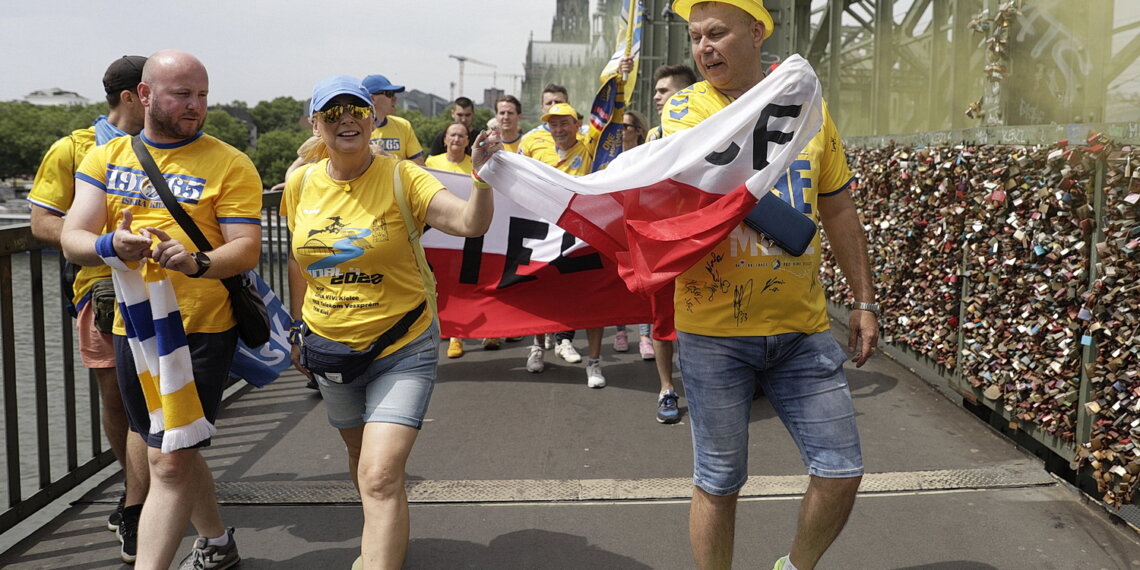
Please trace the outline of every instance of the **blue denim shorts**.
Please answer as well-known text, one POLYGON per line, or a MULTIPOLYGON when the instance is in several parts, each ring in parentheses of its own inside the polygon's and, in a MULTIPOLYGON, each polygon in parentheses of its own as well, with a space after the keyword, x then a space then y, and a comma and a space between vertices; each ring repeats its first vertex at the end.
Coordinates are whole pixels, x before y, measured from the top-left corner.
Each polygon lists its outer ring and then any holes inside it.
POLYGON ((337 429, 355 428, 369 422, 393 423, 420 429, 434 388, 437 374, 439 333, 434 323, 427 331, 393 353, 375 360, 364 374, 347 384, 332 383, 317 374, 316 379, 326 406, 329 423, 337 429))
POLYGON ((848 357, 829 332, 811 334, 791 333, 765 337, 712 337, 678 332, 678 354, 686 398, 688 402, 694 450, 694 484, 710 494, 729 495, 738 492, 747 481, 749 424, 753 393, 759 384, 796 444, 810 475, 831 478, 857 477, 864 473, 852 399, 842 366, 848 357))

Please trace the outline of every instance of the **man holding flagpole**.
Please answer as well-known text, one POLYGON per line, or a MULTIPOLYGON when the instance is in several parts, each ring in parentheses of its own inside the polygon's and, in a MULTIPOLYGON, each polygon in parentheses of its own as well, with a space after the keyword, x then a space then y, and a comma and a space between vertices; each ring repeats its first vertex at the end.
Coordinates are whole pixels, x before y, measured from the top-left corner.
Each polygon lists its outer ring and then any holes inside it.
MULTIPOLYGON (((759 384, 796 442, 810 477, 790 553, 776 562, 775 570, 812 569, 840 533, 852 509, 864 469, 850 391, 842 369, 846 355, 830 334, 824 295, 819 281, 820 247, 818 234, 802 257, 791 256, 743 224, 676 281, 675 306, 681 371, 689 406, 695 453, 694 492, 690 512, 690 539, 695 563, 702 569, 726 569, 732 566, 736 501, 747 478, 748 424, 753 392, 759 384)), ((849 351, 856 351, 853 361, 859 367, 869 359, 878 339, 878 310, 861 222, 847 189, 851 176, 837 132, 824 107, 824 124, 773 190, 802 213, 822 223, 839 264, 855 296, 850 319, 849 351)), ((675 0, 672 9, 689 23, 692 57, 705 80, 675 94, 662 111, 662 125, 665 136, 697 125, 757 86, 765 76, 760 55, 761 44, 772 32, 773 20, 760 0, 675 0)))

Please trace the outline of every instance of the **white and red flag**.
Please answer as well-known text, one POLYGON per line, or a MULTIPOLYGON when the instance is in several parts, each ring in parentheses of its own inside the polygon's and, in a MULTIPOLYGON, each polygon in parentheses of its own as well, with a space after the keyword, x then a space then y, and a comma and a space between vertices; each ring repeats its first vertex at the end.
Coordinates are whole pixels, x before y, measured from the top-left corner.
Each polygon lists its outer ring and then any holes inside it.
MULTIPOLYGON (((478 238, 461 238, 430 230, 424 233, 421 240, 437 281, 439 316, 442 336, 467 338, 504 337, 623 324, 650 322, 651 312, 647 298, 628 290, 619 276, 617 263, 557 226, 501 196, 496 196, 495 212, 489 232, 478 238)), ((428 169, 455 194, 466 198, 471 188, 471 176, 428 169)))
POLYGON ((573 177, 526 156, 497 152, 478 174, 496 190, 496 208, 504 197, 577 236, 617 263, 619 273, 630 290, 651 295, 691 266, 729 234, 785 172, 822 125, 822 101, 820 84, 810 65, 801 56, 791 56, 757 87, 694 127, 621 153, 606 169, 583 177, 573 177))
MULTIPOLYGON (((696 126, 621 154, 603 171, 576 178, 528 157, 499 151, 479 174, 495 187, 495 214, 491 228, 484 237, 464 239, 429 230, 422 239, 438 282, 442 336, 497 337, 654 321, 648 295, 667 297, 668 290, 658 291, 724 239, 781 177, 822 124, 821 87, 809 63, 793 55, 755 89, 696 126)), ((432 171, 452 192, 465 197, 470 186, 469 177, 432 171)), ((669 330, 655 330, 655 336, 667 335, 669 330)))

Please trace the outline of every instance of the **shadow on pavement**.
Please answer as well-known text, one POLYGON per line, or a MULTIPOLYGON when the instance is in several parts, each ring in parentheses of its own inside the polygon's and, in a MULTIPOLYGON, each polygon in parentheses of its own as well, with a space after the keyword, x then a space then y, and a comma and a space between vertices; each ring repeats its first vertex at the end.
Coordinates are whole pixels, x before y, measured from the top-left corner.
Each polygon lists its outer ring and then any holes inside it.
POLYGON ((585 568, 596 570, 647 570, 651 567, 625 556, 606 551, 590 545, 585 537, 550 531, 530 529, 508 533, 497 537, 487 546, 470 542, 441 539, 421 539, 412 541, 404 568, 409 569, 466 568, 498 568, 560 570, 579 570, 585 568))

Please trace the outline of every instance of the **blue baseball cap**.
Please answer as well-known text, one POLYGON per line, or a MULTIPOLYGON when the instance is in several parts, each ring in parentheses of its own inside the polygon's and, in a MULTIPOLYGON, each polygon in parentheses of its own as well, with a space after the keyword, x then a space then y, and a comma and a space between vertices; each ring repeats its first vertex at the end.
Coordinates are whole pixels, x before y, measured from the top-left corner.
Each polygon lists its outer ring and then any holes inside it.
POLYGON ((345 94, 357 97, 367 106, 372 107, 372 101, 369 93, 357 78, 346 75, 333 75, 320 80, 313 89, 309 112, 310 116, 317 112, 336 96, 345 94))
POLYGON ((392 84, 386 77, 382 75, 375 74, 365 77, 362 83, 369 93, 374 94, 381 91, 391 91, 399 93, 405 91, 405 86, 392 84))

